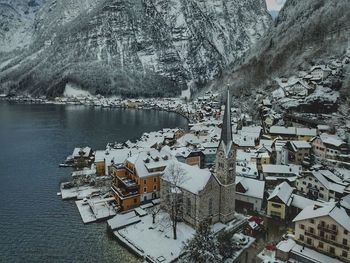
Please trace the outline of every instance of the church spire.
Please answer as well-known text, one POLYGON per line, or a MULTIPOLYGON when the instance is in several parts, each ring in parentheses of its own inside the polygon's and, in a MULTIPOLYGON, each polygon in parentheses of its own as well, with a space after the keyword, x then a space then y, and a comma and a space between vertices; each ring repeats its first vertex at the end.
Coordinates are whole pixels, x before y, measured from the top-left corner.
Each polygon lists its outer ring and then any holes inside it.
POLYGON ((221 136, 221 141, 223 141, 226 146, 229 145, 230 142, 232 142, 232 135, 231 116, 231 98, 229 89, 227 89, 227 95, 225 109, 224 113, 222 129, 221 136))

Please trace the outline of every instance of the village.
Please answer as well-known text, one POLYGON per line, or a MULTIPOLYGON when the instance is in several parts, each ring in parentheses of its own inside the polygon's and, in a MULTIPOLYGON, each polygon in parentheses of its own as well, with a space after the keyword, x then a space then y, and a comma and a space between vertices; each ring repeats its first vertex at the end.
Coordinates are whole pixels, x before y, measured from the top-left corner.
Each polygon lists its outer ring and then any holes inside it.
POLYGON ((298 75, 274 79, 275 88, 269 92, 257 92, 253 104, 255 115, 241 107, 229 93, 222 96, 217 93, 208 92, 192 101, 179 98, 155 99, 132 99, 110 98, 79 93, 49 101, 45 98, 9 97, 3 99, 22 102, 85 105, 104 108, 124 107, 139 110, 153 109, 176 112, 189 120, 188 130, 166 128, 144 134, 136 141, 108 142, 105 149, 96 150, 86 146, 75 148, 73 152, 60 166, 74 168, 71 181, 62 183, 59 195, 65 200, 75 200, 83 222, 88 223, 107 220, 108 228, 121 243, 140 257, 150 262, 170 262, 186 258, 186 253, 183 249, 200 228, 203 221, 209 220, 210 230, 216 237, 228 232, 233 240, 232 252, 227 255, 219 254, 220 259, 231 262, 350 262, 349 248, 350 240, 350 123, 348 110, 339 105, 340 94, 336 82, 341 78, 342 67, 350 62, 349 51, 342 59, 332 59, 326 64, 314 66, 307 71, 300 71, 298 75))

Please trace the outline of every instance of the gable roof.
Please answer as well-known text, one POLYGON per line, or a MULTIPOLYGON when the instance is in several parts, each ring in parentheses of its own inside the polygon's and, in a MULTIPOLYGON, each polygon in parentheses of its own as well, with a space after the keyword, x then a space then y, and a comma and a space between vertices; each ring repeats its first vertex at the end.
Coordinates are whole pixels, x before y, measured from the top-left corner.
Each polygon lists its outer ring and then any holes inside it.
POLYGON ((282 183, 276 186, 274 190, 270 195, 268 199, 269 200, 273 199, 274 197, 278 197, 282 202, 288 206, 289 206, 292 200, 291 195, 292 197, 293 188, 286 182, 282 182, 282 183))
POLYGON ((331 203, 326 203, 322 206, 318 206, 312 205, 306 207, 294 218, 293 222, 295 222, 308 219, 321 217, 328 216, 330 217, 347 230, 350 231, 350 218, 346 211, 344 207, 340 206, 333 202, 329 202, 331 203))
POLYGON ((257 180, 250 178, 243 177, 239 176, 236 176, 236 185, 241 184, 244 189, 245 189, 245 192, 243 193, 240 192, 239 194, 257 198, 262 199, 263 199, 265 187, 265 181, 257 180))
POLYGON ((192 166, 176 161, 172 161, 165 170, 162 179, 170 183, 172 182, 172 171, 173 167, 177 167, 175 169, 181 170, 183 178, 180 181, 179 187, 188 191, 194 194, 199 194, 199 192, 203 190, 207 184, 211 176, 212 176, 210 171, 206 169, 201 169, 197 166, 192 166))

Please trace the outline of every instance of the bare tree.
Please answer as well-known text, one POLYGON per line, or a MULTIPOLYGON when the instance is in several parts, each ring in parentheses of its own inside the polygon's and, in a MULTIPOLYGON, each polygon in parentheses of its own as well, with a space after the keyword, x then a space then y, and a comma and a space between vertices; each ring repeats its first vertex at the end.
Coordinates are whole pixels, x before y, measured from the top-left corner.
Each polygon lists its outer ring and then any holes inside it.
POLYGON ((158 215, 161 210, 161 206, 159 205, 154 205, 154 206, 150 208, 150 210, 152 217, 152 223, 155 224, 155 220, 157 215, 157 213, 158 215))
POLYGON ((182 218, 182 211, 183 213, 182 204, 182 192, 181 187, 183 183, 184 183, 186 179, 185 174, 185 170, 181 167, 179 163, 174 162, 168 165, 162 178, 163 183, 162 188, 162 208, 169 214, 173 231, 173 238, 177 240, 177 224, 182 218))

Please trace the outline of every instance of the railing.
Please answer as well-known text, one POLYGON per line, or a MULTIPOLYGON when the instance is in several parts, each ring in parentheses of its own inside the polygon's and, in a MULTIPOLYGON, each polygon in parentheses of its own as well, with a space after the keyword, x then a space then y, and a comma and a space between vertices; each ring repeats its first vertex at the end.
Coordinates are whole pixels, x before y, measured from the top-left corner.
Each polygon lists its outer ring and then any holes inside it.
POLYGON ((139 193, 139 191, 135 191, 129 192, 123 191, 120 187, 119 189, 116 185, 112 184, 112 189, 114 193, 115 193, 122 199, 129 197, 138 195, 139 193))
POLYGON ((322 231, 328 232, 332 234, 337 235, 337 229, 330 228, 329 225, 324 225, 318 224, 317 227, 319 230, 324 230, 322 231))
POLYGON ((328 235, 327 235, 324 237, 321 236, 315 233, 312 233, 306 230, 305 231, 305 235, 316 239, 324 242, 338 247, 344 249, 349 250, 350 248, 350 246, 339 243, 334 240, 330 239, 328 235))

